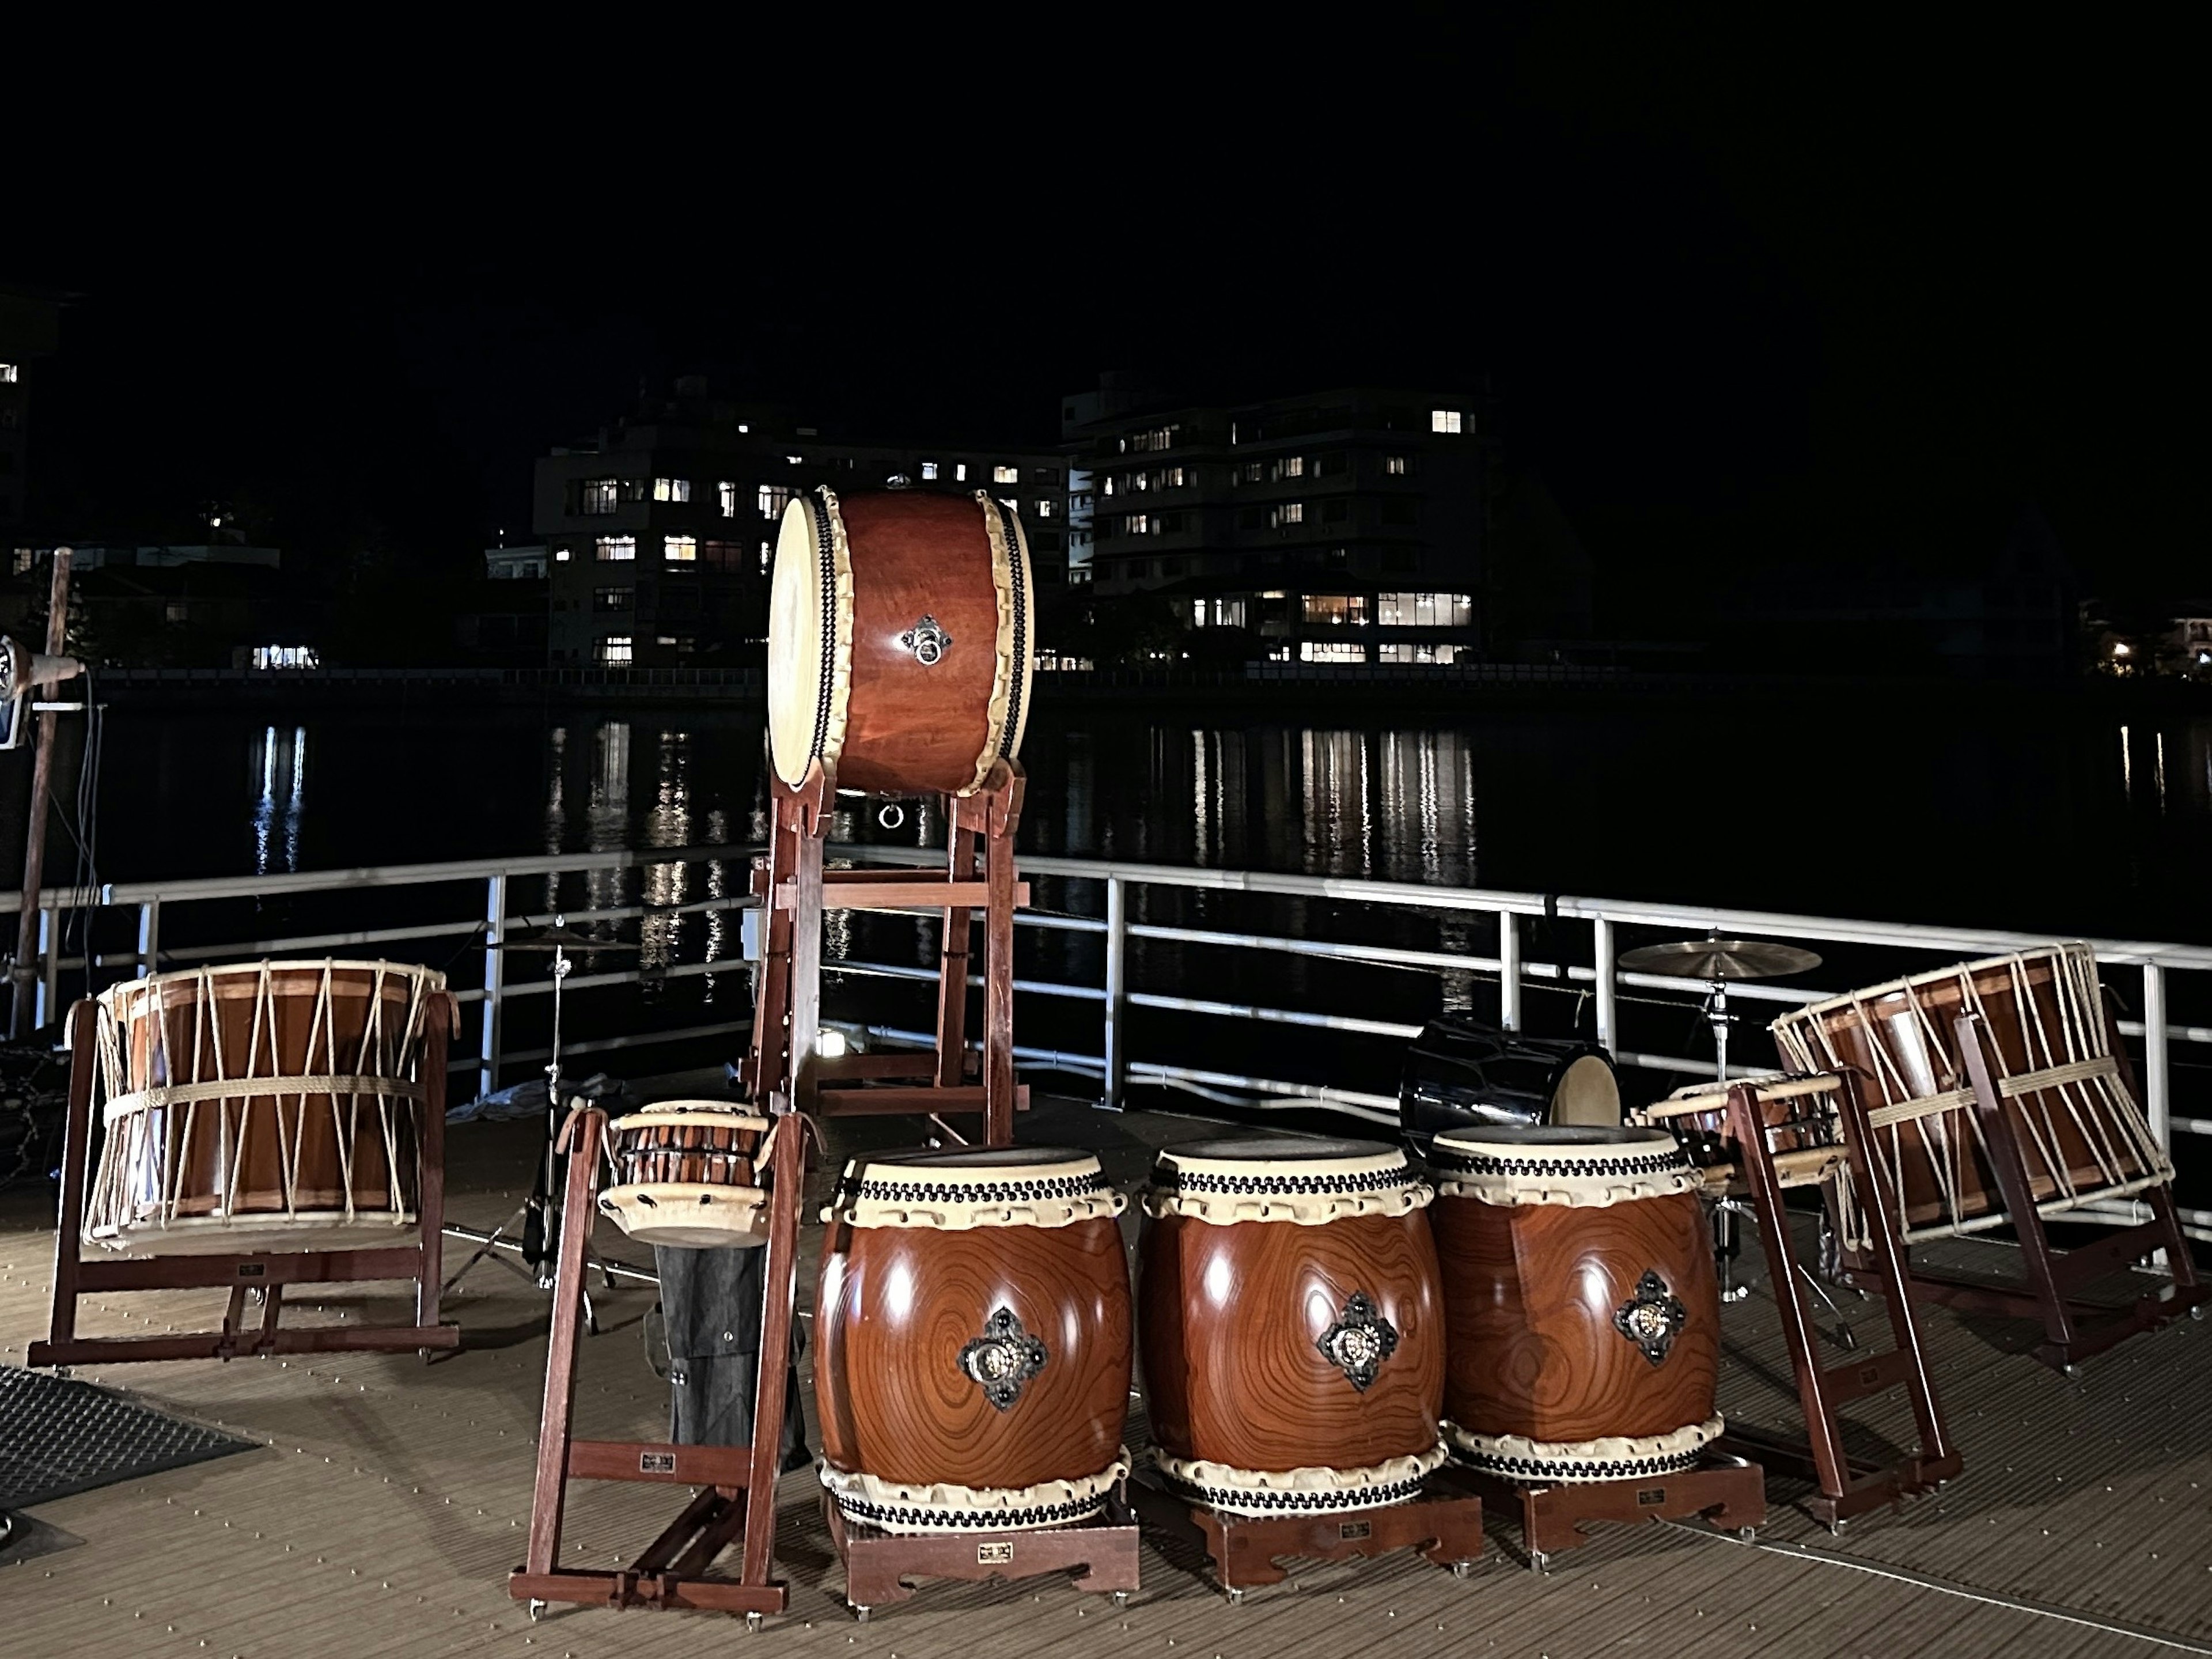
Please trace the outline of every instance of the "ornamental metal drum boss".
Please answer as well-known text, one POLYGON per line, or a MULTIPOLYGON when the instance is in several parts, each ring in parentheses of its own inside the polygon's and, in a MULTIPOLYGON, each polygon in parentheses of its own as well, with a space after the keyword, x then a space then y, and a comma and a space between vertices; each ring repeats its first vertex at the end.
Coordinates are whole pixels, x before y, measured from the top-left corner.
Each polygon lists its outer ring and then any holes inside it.
POLYGON ((1398 1148, 1374 1143, 1276 1136, 1192 1142, 1160 1153, 1146 1197, 1140 1299, 1141 1345, 1160 1473, 1177 1493, 1231 1514, 1268 1516, 1352 1511, 1409 1499, 1446 1455, 1437 1434, 1444 1370, 1444 1334, 1436 1253, 1425 1211, 1431 1194, 1398 1148))

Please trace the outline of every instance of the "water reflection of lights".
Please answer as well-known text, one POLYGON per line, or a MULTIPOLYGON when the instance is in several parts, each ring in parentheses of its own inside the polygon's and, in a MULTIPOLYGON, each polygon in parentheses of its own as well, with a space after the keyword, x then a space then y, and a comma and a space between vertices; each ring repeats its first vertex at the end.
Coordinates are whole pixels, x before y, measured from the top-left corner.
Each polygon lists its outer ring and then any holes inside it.
MULTIPOLYGON (((565 807, 565 768, 568 732, 566 726, 555 726, 549 734, 549 790, 544 817, 544 852, 556 855, 563 850, 567 817, 565 807)), ((559 872, 549 872, 545 878, 544 908, 550 912, 559 908, 559 872)))
MULTIPOLYGON (((659 737, 655 801, 646 819, 646 845, 659 848, 683 848, 690 842, 690 823, 688 787, 690 743, 689 732, 664 730, 659 737)), ((641 965, 647 969, 665 969, 673 960, 680 945, 685 917, 672 909, 686 902, 689 866, 678 861, 649 864, 645 866, 643 900, 647 911, 641 924, 641 965)))
POLYGON ((296 726, 287 735, 270 725, 255 744, 254 770, 258 784, 258 795, 253 819, 256 874, 269 873, 281 846, 282 868, 289 872, 298 870, 307 745, 304 726, 296 726))

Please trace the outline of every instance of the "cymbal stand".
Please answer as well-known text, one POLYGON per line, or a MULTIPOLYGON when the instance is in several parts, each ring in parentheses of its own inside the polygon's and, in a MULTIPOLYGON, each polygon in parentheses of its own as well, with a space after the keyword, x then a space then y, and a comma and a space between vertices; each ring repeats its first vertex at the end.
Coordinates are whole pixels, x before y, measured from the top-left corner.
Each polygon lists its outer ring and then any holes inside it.
MULTIPOLYGON (((1723 1303, 1741 1302, 1750 1294, 1750 1286, 1735 1283, 1732 1270, 1741 1250, 1741 1236, 1736 1207, 1725 1199, 1711 1207, 1711 1222, 1720 1298, 1723 1303)), ((1727 981, 1716 977, 1709 981, 1704 1012, 1713 1033, 1716 1047, 1717 1079, 1723 1088, 1729 1084, 1728 1057, 1730 1018, 1728 1010, 1727 981)))
MULTIPOLYGON (((475 1251, 446 1282, 442 1289, 448 1293, 477 1263, 489 1257, 543 1292, 551 1293, 556 1285, 552 1251, 542 1249, 529 1271, 493 1252, 510 1230, 519 1226, 526 1243, 532 1211, 539 1218, 541 1239, 556 1239, 560 1235, 562 1152, 558 1150, 561 1118, 561 1064, 562 988, 573 966, 563 944, 555 943, 551 966, 552 999, 550 1053, 545 1069, 547 1079, 545 1136, 536 1189, 477 1246, 475 1251)), ((586 1331, 593 1336, 600 1333, 588 1285, 589 1268, 597 1265, 609 1291, 616 1287, 609 1263, 587 1242, 579 1288, 586 1331)), ((565 927, 565 915, 555 914, 552 927, 565 927)))

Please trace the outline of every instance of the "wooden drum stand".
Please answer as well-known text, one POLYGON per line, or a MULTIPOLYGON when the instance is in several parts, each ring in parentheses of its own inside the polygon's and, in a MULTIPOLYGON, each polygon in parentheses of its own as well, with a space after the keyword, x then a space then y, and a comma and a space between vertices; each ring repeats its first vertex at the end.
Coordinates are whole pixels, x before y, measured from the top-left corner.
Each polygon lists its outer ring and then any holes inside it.
MULTIPOLYGON (((946 1116, 981 1116, 981 1144, 1006 1146, 1029 1091, 1014 1082, 1012 1030, 1013 912, 1029 896, 1016 877, 1012 848, 1024 781, 1018 767, 1002 761, 975 796, 951 798, 950 863, 945 873, 915 869, 824 870, 824 847, 836 792, 833 775, 817 764, 796 790, 771 777, 774 822, 769 853, 756 863, 752 887, 763 908, 763 953, 750 1050, 742 1070, 746 1090, 775 1127, 765 1172, 769 1221, 762 1345, 750 1448, 572 1440, 570 1431, 586 1238, 594 1217, 604 1115, 587 1107, 572 1112, 562 1138, 570 1158, 528 1559, 510 1578, 510 1595, 538 1608, 548 1601, 744 1612, 751 1625, 787 1607, 787 1585, 774 1576, 775 1497, 795 1289, 797 1240, 806 1164, 804 1146, 814 1116, 922 1115, 950 1141, 967 1144, 946 1116), (819 1053, 822 920, 824 908, 896 909, 941 907, 945 919, 935 1051, 826 1057, 819 1053), (629 1568, 610 1572, 558 1565, 566 1481, 570 1478, 685 1484, 702 1489, 629 1568), (984 1030, 980 1082, 967 1082, 965 1026, 970 916, 985 913, 984 1030), (704 1570, 732 1541, 741 1542, 738 1577, 707 1577, 704 1570)), ((1117 1501, 1102 1522, 1034 1531, 900 1535, 846 1523, 830 1505, 830 1531, 848 1573, 848 1599, 858 1616, 910 1595, 904 1577, 988 1578, 1078 1570, 1077 1588, 1123 1595, 1138 1586, 1137 1528, 1117 1501)))
MULTIPOLYGON (((1808 1432, 1802 1440, 1735 1425, 1727 1430, 1721 1448, 1813 1480, 1818 1488, 1805 1507, 1833 1532, 1852 1516, 1933 1491, 1962 1472, 1962 1456, 1951 1446, 1910 1298, 1903 1294, 1906 1270, 1893 1195, 1870 1176, 1872 1133, 1855 1079, 1847 1072, 1729 1087, 1717 1139, 1730 1162, 1706 1170, 1708 1187, 1724 1202, 1747 1202, 1758 1224, 1808 1432), (1875 1208, 1874 1243, 1861 1282, 1884 1293, 1894 1346, 1831 1368, 1824 1358, 1806 1289, 1810 1275, 1796 1257, 1784 1197, 1785 1189, 1837 1178, 1846 1162, 1875 1208), (1885 1464, 1849 1455, 1842 1441, 1841 1407, 1894 1388, 1905 1389, 1917 1431, 1917 1447, 1885 1464), (1775 1149, 1771 1137, 1818 1121, 1825 1097, 1843 1143, 1775 1149)), ((1647 1109, 1644 1116, 1659 1121, 1683 1102, 1669 1100, 1647 1109)))
POLYGON ((27 1361, 33 1367, 304 1353, 453 1350, 459 1345, 460 1329, 440 1318, 447 1048, 457 1012, 451 994, 439 991, 424 1018, 417 1220, 410 1243, 381 1248, 285 1250, 84 1260, 82 1239, 98 1055, 97 1002, 80 1000, 71 1012, 71 1061, 50 1336, 30 1346, 27 1361), (108 1292, 228 1288, 228 1304, 219 1330, 145 1337, 81 1337, 76 1334, 77 1299, 108 1292), (279 1322, 286 1285, 407 1280, 415 1284, 416 1317, 412 1325, 283 1328, 279 1322), (258 1324, 246 1324, 249 1299, 258 1295, 258 1324))

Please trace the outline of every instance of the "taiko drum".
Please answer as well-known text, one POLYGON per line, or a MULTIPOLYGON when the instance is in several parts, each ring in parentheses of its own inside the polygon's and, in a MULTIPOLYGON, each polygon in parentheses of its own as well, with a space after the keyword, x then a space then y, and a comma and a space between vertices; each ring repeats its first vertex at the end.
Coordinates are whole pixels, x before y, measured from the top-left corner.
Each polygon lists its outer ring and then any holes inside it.
POLYGON ((610 1124, 605 1142, 612 1182, 599 1196, 599 1208, 629 1236, 652 1245, 698 1249, 750 1247, 766 1243, 766 1196, 759 1185, 757 1170, 767 1156, 768 1120, 720 1102, 678 1101, 652 1105, 610 1124))
POLYGON ((1411 1498, 1445 1455, 1437 1432, 1445 1357, 1437 1262, 1425 1210, 1431 1193, 1398 1149, 1377 1143, 1273 1136, 1192 1142, 1160 1153, 1146 1192, 1139 1297, 1142 1355, 1151 1423, 1162 1473, 1178 1491, 1219 1510, 1244 1514, 1325 1513, 1373 1507, 1411 1498))
POLYGON ((990 495, 898 490, 843 496, 824 489, 792 501, 781 520, 772 578, 769 647, 769 748, 778 777, 795 788, 818 761, 841 787, 873 793, 970 794, 983 786, 998 761, 1017 758, 1027 714, 1035 629, 1035 598, 1028 550, 1018 514, 990 495))
POLYGON ((1455 1457, 1482 1471, 1528 1482, 1594 1481, 1670 1474, 1692 1468, 1723 1425, 1715 1409, 1719 1306, 1709 1233, 1696 1193, 1701 1177, 1674 1137, 1660 1128, 1552 1126, 1439 1134, 1431 1153, 1437 1194, 1432 1213, 1449 1334, 1444 1433, 1455 1457))
POLYGON ((1132 1366, 1131 1299, 1118 1214, 1124 1206, 1092 1155, 1069 1150, 1016 1147, 870 1156, 848 1164, 828 1211, 816 1324, 820 1346, 814 1378, 823 1453, 821 1479, 848 1520, 898 1533, 1026 1530, 1094 1516, 1129 1468, 1121 1443, 1132 1366))
POLYGON ((157 975, 112 987, 99 995, 96 1028, 106 1133, 86 1206, 86 1239, 118 1250, 155 1255, 341 1249, 391 1242, 395 1231, 416 1220, 421 1175, 422 1060, 428 1020, 450 1017, 442 975, 420 967, 374 961, 319 960, 216 966, 157 975))

